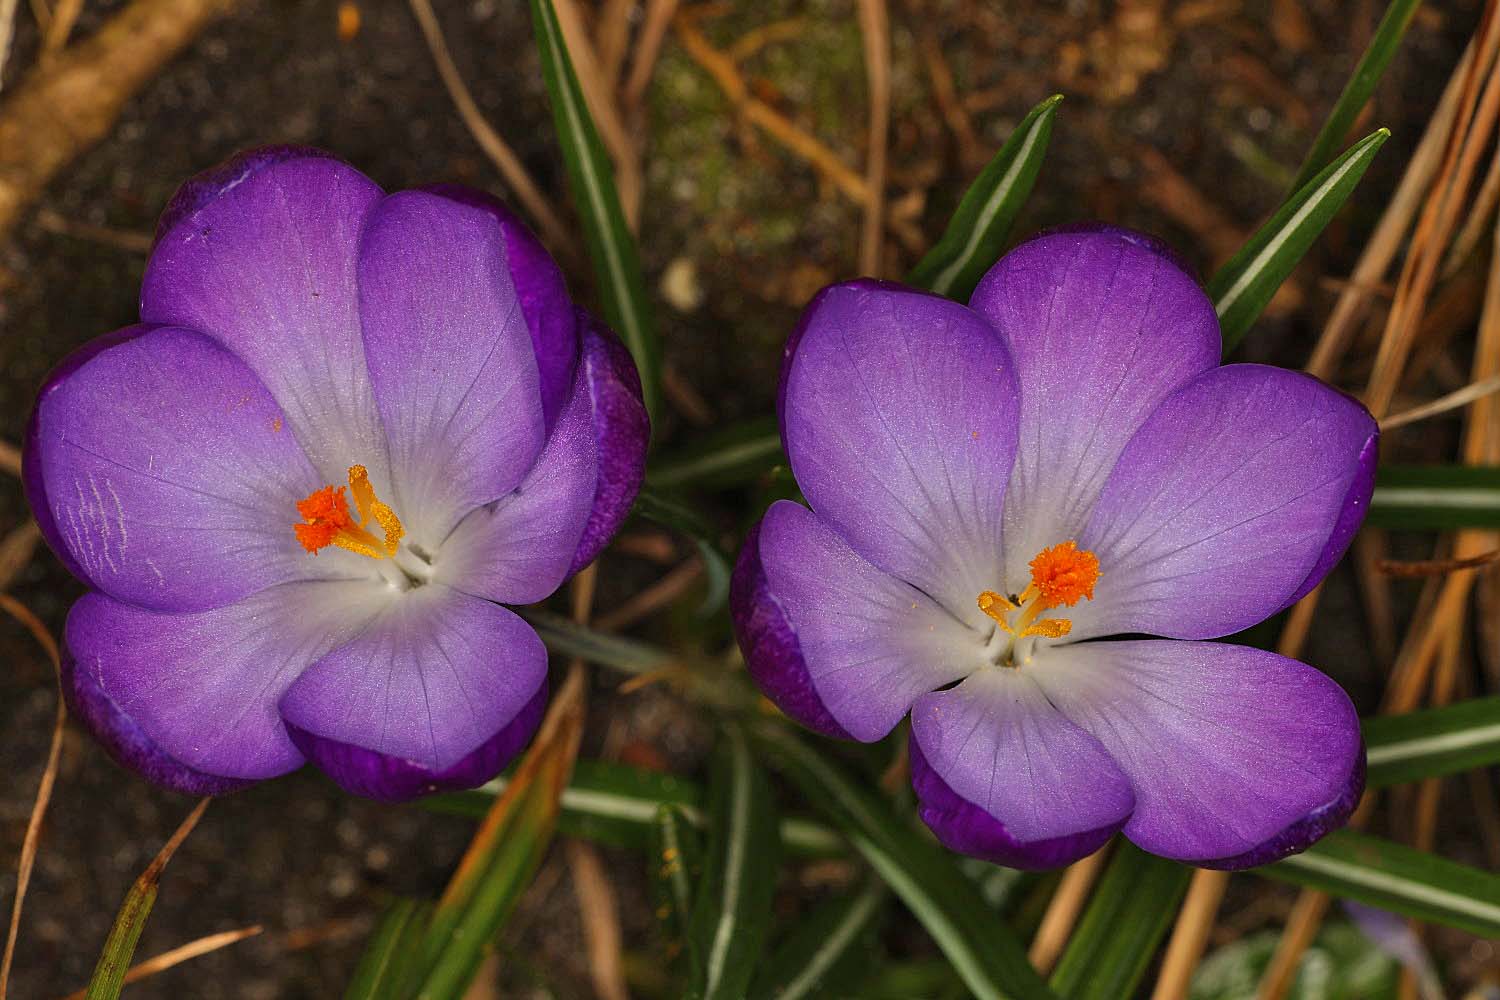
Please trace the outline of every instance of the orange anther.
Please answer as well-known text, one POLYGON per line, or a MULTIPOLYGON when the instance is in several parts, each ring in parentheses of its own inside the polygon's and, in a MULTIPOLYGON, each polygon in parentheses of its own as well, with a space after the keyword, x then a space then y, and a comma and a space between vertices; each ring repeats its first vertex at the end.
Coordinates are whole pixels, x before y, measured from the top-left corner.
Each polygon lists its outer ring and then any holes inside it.
POLYGON ((1029 564, 1032 571, 1032 585, 1038 590, 1042 607, 1072 606, 1082 599, 1092 599, 1094 587, 1100 576, 1099 559, 1091 551, 1079 549, 1074 541, 1070 540, 1041 551, 1029 564))

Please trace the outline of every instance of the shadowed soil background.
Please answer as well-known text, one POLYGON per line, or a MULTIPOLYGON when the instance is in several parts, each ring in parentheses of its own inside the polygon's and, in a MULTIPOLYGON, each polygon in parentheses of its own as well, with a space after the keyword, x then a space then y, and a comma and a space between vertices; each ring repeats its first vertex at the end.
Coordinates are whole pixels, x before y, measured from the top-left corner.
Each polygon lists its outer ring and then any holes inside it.
MULTIPOLYGON (((1016 232, 1092 216, 1162 234, 1207 275, 1275 206, 1384 9, 1374 0, 1007 3, 890 1, 893 52, 886 276, 900 276, 936 238, 967 183, 1030 107, 1052 92, 1065 93, 1042 178, 1016 232)), ((18 444, 37 386, 51 365, 88 338, 134 321, 138 286, 156 216, 179 182, 246 146, 302 142, 333 150, 390 190, 438 180, 506 190, 455 111, 407 4, 249 0, 207 28, 130 99, 104 139, 61 171, 0 242, 0 440, 18 444)), ((770 412, 781 343, 806 299, 825 283, 855 275, 862 209, 815 168, 746 123, 710 76, 669 32, 647 96, 640 237, 648 283, 655 292, 673 390, 656 436, 660 448, 690 443, 709 426, 770 412)), ((391 893, 435 896, 471 834, 471 821, 354 799, 303 773, 216 801, 169 867, 137 954, 144 958, 211 932, 262 923, 266 933, 128 988, 127 997, 324 998, 340 994, 371 922, 391 893)), ((124 773, 78 730, 70 728, 21 929, 13 997, 56 997, 85 984, 125 889, 193 804, 124 773)), ((820 139, 852 170, 863 171, 868 115, 861 40, 853 0, 735 0, 685 8, 711 44, 735 58, 752 94, 820 139)), ((1334 296, 1326 277, 1346 275, 1396 180, 1477 17, 1476 2, 1451 2, 1421 9, 1358 132, 1386 124, 1394 133, 1347 211, 1326 232, 1239 355, 1301 367, 1334 296)), ((516 150, 565 219, 571 218, 525 2, 467 0, 439 5, 439 23, 483 114, 516 150)), ((55 701, 51 667, 21 629, 0 623, 0 900, 9 911, 15 864, 46 753, 55 701)), ((475 996, 593 996, 567 853, 560 841, 500 942, 499 985, 475 996)), ((662 687, 619 696, 615 676, 597 674, 583 752, 692 773, 710 740, 706 722, 662 687)), ((1381 678, 1345 568, 1333 578, 1305 658, 1343 682, 1363 712, 1373 710, 1381 678)), ((641 855, 601 851, 619 901, 628 967, 654 965, 653 913, 641 855)), ((40 549, 9 588, 56 631, 80 587, 40 549)), ((1243 931, 1281 924, 1294 892, 1284 886, 1236 880, 1220 924, 1243 931)), ((638 628, 664 644, 722 644, 728 629, 692 619, 693 593, 638 628)), ((605 613, 665 571, 646 558, 607 554, 597 607, 605 613)), ((0 107, 41 59, 38 25, 23 2, 0 107)), ((1479 836, 1454 793, 1442 819, 1442 854, 1483 865, 1479 836)), ((1442 422, 1401 439, 1403 461, 1451 456, 1454 430, 1442 422)), ((16 478, 0 472, 0 533, 23 524, 27 512, 16 478)), ((82 41, 125 4, 88 0, 72 36, 82 41)), ((747 496, 718 499, 725 532, 739 531, 752 507, 747 496)), ((891 936, 898 951, 934 954, 916 926, 891 936)), ((1458 384, 1437 364, 1415 392, 1429 398, 1458 384)), ((1467 941, 1449 960, 1455 984, 1474 981, 1467 941)), ((631 526, 636 552, 672 544, 631 526)), ((569 282, 591 303, 587 269, 572 267, 569 282)), ((804 868, 808 891, 839 873, 804 868)))

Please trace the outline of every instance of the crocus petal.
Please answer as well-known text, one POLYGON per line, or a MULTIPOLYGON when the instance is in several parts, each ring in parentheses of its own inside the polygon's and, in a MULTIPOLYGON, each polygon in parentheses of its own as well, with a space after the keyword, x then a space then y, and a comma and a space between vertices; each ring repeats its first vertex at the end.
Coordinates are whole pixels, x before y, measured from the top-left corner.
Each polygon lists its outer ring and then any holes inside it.
POLYGON ((809 305, 800 329, 788 345, 783 371, 782 432, 797 483, 818 515, 871 564, 933 596, 977 627, 985 621, 974 604, 981 591, 999 586, 1001 523, 1007 479, 1015 453, 1016 393, 1007 350, 994 329, 961 305, 895 285, 863 281, 827 288, 809 305))
POLYGON ((550 431, 570 394, 578 355, 578 323, 561 270, 529 228, 501 201, 483 192, 461 186, 441 184, 427 187, 422 190, 480 209, 491 216, 502 232, 506 251, 506 261, 532 340, 538 367, 540 388, 546 425, 550 431))
POLYGON ((600 324, 584 316, 583 357, 572 393, 536 465, 517 489, 499 501, 471 512, 445 541, 433 564, 437 580, 474 595, 507 604, 530 604, 552 594, 567 576, 592 560, 626 516, 642 481, 649 428, 635 370, 624 347, 600 324))
POLYGON ((1110 226, 1052 232, 1025 242, 1003 257, 978 285, 970 304, 999 330, 1010 349, 1020 390, 1019 446, 1005 507, 1005 586, 1020 590, 1029 578, 1027 563, 1042 549, 1078 537, 1108 475, 1133 433, 1169 393, 1219 362, 1220 336, 1213 304, 1171 253, 1151 237, 1110 226))
POLYGON ((153 329, 150 325, 136 324, 93 339, 66 356, 48 375, 41 387, 27 423, 22 449, 22 481, 25 497, 42 536, 56 556, 71 573, 82 582, 95 586, 81 563, 71 555, 67 544, 52 515, 42 468, 39 414, 42 402, 86 363, 104 350, 132 340, 153 329))
POLYGON ((166 752, 142 731, 133 718, 124 712, 103 685, 100 670, 80 670, 71 651, 65 646, 62 652, 61 669, 62 690, 71 716, 79 720, 118 764, 143 776, 156 785, 187 795, 197 796, 225 794, 253 783, 250 779, 234 779, 206 773, 187 766, 166 752))
POLYGON ((191 612, 230 603, 267 586, 315 574, 334 577, 358 573, 352 553, 309 556, 295 538, 296 502, 318 487, 319 479, 293 436, 284 430, 282 410, 239 358, 200 334, 173 328, 158 328, 106 347, 43 392, 29 452, 43 483, 48 521, 71 561, 83 568, 82 578, 115 597, 157 610, 191 612))
POLYGON ((733 612, 738 637, 750 671, 764 693, 791 716, 821 731, 869 742, 884 737, 904 717, 917 698, 976 669, 983 661, 984 635, 962 624, 924 593, 872 566, 808 509, 789 501, 778 501, 768 511, 741 558, 733 591, 733 612))
POLYGON ((545 713, 548 693, 544 677, 534 696, 502 729, 479 747, 452 765, 438 769, 410 760, 387 755, 352 744, 317 736, 294 726, 290 727, 292 738, 310 762, 326 773, 347 791, 380 801, 401 802, 442 791, 477 787, 496 776, 532 739, 545 713))
POLYGON ((276 707, 278 699, 302 669, 350 638, 390 599, 390 589, 376 582, 298 582, 264 590, 238 603, 204 612, 177 615, 152 612, 93 592, 80 599, 69 614, 64 637, 73 664, 71 688, 88 706, 93 728, 113 734, 107 745, 124 742, 123 762, 172 787, 184 787, 156 767, 166 760, 178 767, 220 779, 258 780, 298 768, 304 759, 289 738, 276 707))
POLYGON ((1135 791, 1135 809, 1123 832, 1149 852, 1207 867, 1237 868, 1266 863, 1303 849, 1348 819, 1363 788, 1364 756, 1357 713, 1340 686, 1307 665, 1267 651, 1218 643, 1149 640, 1085 643, 1048 649, 1033 674, 1053 704, 1106 748, 1135 791))
POLYGON ((385 198, 371 216, 359 256, 359 298, 367 362, 389 442, 397 510, 415 543, 434 550, 463 515, 512 491, 534 464, 545 438, 537 362, 528 326, 510 272, 504 232, 490 211, 426 192, 406 191, 385 198))
POLYGON ((1178 638, 1211 638, 1230 634, 1259 622, 1305 592, 1347 544, 1369 500, 1377 425, 1362 405, 1307 375, 1260 365, 1230 365, 1201 376, 1162 403, 1125 450, 1078 542, 1098 554, 1102 574, 1093 600, 1073 609, 1074 638, 1139 631, 1178 638))
POLYGON ((1068 720, 1048 700, 1029 672, 996 666, 974 674, 954 688, 922 696, 913 708, 910 755, 913 783, 919 797, 921 818, 950 849, 1012 867, 1032 869, 1066 865, 1098 849, 1125 823, 1135 803, 1130 784, 1098 741, 1068 720))
POLYGON ((303 672, 281 700, 281 714, 301 745, 347 789, 388 798, 401 797, 413 775, 422 775, 419 785, 460 780, 474 785, 493 776, 520 741, 499 736, 525 712, 545 682, 547 654, 535 631, 511 611, 434 582, 404 594, 354 640, 332 652, 303 672), (377 764, 373 754, 393 760, 377 764), (467 760, 481 750, 483 760, 467 760))
POLYGON ((378 488, 387 482, 385 446, 365 365, 356 302, 356 262, 360 234, 382 191, 350 166, 316 152, 277 147, 250 151, 184 185, 167 210, 141 286, 141 317, 144 322, 185 326, 206 333, 243 359, 284 409, 289 430, 300 441, 325 483, 342 483, 351 464, 365 464, 378 488))

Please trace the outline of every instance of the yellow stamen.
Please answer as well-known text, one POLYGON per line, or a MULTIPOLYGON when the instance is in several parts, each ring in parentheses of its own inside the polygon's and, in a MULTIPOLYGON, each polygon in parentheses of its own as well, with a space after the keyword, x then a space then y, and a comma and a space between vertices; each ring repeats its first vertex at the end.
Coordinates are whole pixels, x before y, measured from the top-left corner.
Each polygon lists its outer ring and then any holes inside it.
POLYGON ((377 498, 364 465, 354 465, 349 468, 349 491, 353 496, 359 521, 350 516, 344 487, 324 486, 295 505, 304 522, 293 526, 296 536, 308 553, 315 553, 330 544, 375 559, 393 557, 397 552, 404 528, 392 509, 377 498), (384 539, 378 539, 369 531, 372 521, 382 529, 384 539))
POLYGON ((1011 597, 987 589, 978 596, 977 603, 980 610, 996 622, 999 630, 1013 637, 1006 659, 1015 654, 1015 640, 1031 637, 1058 639, 1070 634, 1072 622, 1065 618, 1041 618, 1042 614, 1050 608, 1076 605, 1079 600, 1092 599, 1094 587, 1100 577, 1099 560, 1091 551, 1079 549, 1074 541, 1070 540, 1043 550, 1029 564, 1032 571, 1031 582, 1019 596, 1011 597), (1018 610, 1020 615, 1013 623, 1009 618, 1018 610))

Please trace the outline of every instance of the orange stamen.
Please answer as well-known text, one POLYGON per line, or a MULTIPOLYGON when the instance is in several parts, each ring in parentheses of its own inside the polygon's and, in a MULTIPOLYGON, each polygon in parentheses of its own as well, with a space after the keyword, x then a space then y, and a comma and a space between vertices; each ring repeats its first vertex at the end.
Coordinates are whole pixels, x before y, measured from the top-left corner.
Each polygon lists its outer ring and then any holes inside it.
POLYGON ((383 558, 395 555, 405 531, 392 509, 377 498, 364 465, 354 465, 349 470, 349 488, 353 495, 360 520, 356 522, 350 513, 344 487, 323 486, 295 505, 305 523, 294 524, 294 533, 307 552, 314 553, 331 544, 373 558, 383 558), (368 529, 372 521, 381 528, 385 539, 379 541, 368 529))
POLYGON ((1100 577, 1099 560, 1091 551, 1079 549, 1074 541, 1070 540, 1041 551, 1029 564, 1032 571, 1032 585, 1038 590, 1043 607, 1073 606, 1081 599, 1092 599, 1094 587, 1100 577))

